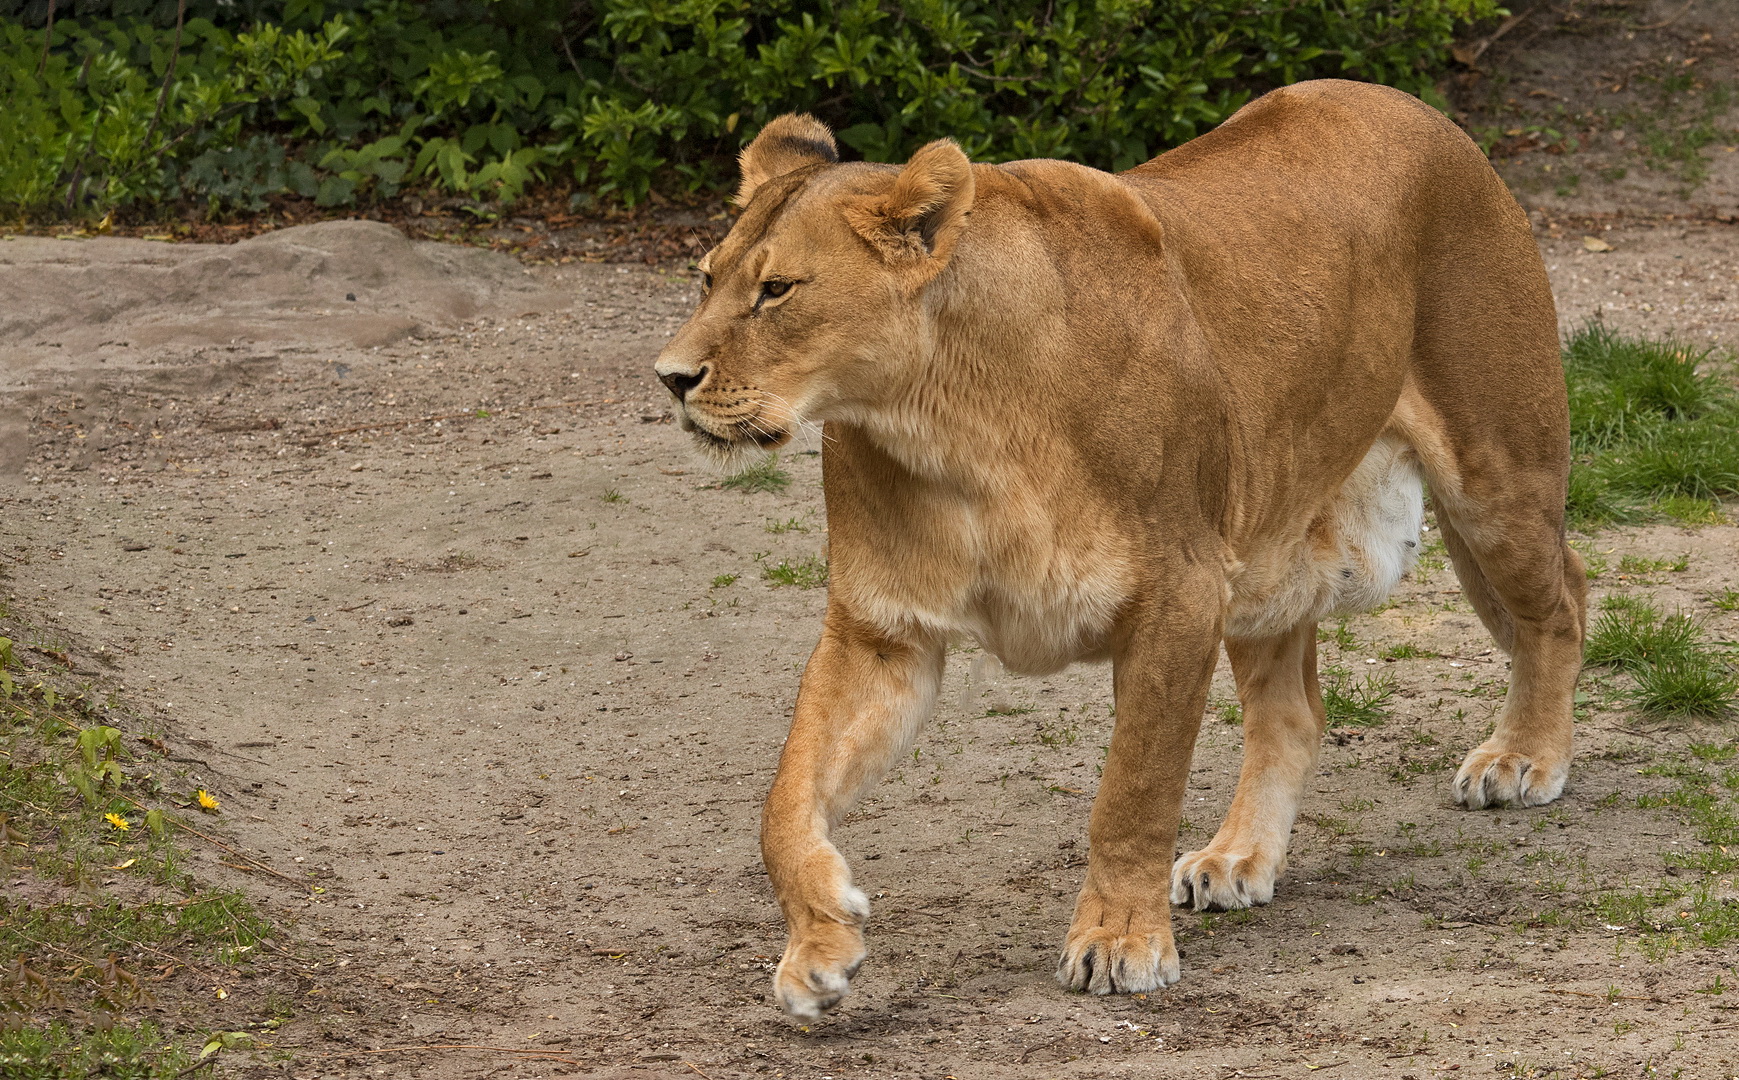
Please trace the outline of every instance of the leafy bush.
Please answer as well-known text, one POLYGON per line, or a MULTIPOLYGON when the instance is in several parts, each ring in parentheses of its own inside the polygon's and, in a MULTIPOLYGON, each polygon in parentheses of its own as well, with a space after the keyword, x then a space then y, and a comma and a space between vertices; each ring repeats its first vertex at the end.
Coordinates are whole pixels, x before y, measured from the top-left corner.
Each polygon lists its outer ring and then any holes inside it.
POLYGON ((899 160, 927 139, 952 135, 981 160, 1060 155, 1107 168, 1125 168, 1218 123, 1262 88, 1325 75, 1387 82, 1433 99, 1432 82, 1457 24, 1496 13, 1496 0, 922 0, 640 0, 448 0, 423 5, 406 0, 191 0, 178 29, 176 4, 162 0, 60 0, 61 13, 110 17, 48 19, 48 0, 0 0, 0 206, 0 214, 41 215, 198 197, 217 209, 257 207, 265 196, 288 190, 333 206, 393 196, 409 183, 464 197, 511 201, 536 180, 563 181, 634 204, 661 178, 696 189, 726 187, 738 146, 777 113, 808 109, 834 125, 847 146, 871 160, 899 160))

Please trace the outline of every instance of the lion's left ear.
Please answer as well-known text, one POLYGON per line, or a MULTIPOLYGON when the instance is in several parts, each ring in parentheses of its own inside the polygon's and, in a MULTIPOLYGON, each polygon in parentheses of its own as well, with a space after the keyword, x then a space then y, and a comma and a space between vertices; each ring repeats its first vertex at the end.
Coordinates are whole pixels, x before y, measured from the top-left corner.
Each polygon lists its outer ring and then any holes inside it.
POLYGON ((902 263, 920 271, 920 280, 929 280, 946 265, 955 244, 966 227, 974 199, 974 180, 970 161, 955 141, 943 138, 926 145, 913 154, 887 193, 858 197, 845 205, 844 213, 850 225, 891 263, 902 263))
POLYGON ((832 133, 824 123, 809 114, 785 114, 769 122, 741 153, 739 160, 741 181, 735 202, 745 208, 757 189, 769 180, 811 165, 836 163, 838 159, 837 145, 832 133))

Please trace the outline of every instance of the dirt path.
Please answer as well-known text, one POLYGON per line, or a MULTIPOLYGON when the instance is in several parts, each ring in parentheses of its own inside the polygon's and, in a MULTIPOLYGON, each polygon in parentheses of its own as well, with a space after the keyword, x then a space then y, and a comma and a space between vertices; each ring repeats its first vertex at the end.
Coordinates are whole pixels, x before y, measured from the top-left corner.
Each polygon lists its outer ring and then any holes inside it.
MULTIPOLYGON (((817 458, 792 455, 784 494, 724 491, 693 464, 649 375, 651 357, 694 299, 686 276, 603 265, 525 271, 505 258, 410 245, 372 225, 300 229, 229 248, 19 239, 0 245, 0 295, 34 298, 9 308, 3 371, 32 436, 0 516, 7 605, 58 635, 45 643, 155 716, 221 799, 238 842, 321 891, 244 879, 323 959, 282 1035, 290 1076, 481 1076, 1216 1076, 1429 1076, 1526 1068, 1726 1076, 1739 1069, 1735 998, 1699 992, 1732 970, 1732 955, 1690 947, 1651 961, 1634 924, 1617 930, 1588 915, 1597 902, 1660 882, 1662 853, 1698 845, 1674 811, 1632 809, 1633 795, 1673 787, 1644 766, 1731 736, 1725 726, 1636 724, 1594 692, 1566 799, 1540 812, 1465 813, 1447 805, 1446 780, 1496 709, 1505 667, 1440 565, 1323 649, 1325 665, 1399 680, 1388 721, 1331 737, 1276 904, 1243 916, 1179 916, 1185 981, 1145 999, 1063 995, 1049 975, 1084 867, 1086 814, 1109 729, 1107 673, 1084 667, 1044 681, 971 681, 972 655, 956 655, 939 715, 914 757, 847 821, 841 841, 874 903, 870 959, 842 1013, 807 1032, 774 1014, 766 990, 783 934, 758 862, 755 824, 825 593, 764 582, 762 568, 823 551, 817 458), (471 1050, 342 1058, 342 1052, 432 1042, 546 1049, 563 1060, 532 1062, 471 1050), (1383 661, 1380 651, 1410 643, 1433 656, 1383 661)), ((1734 229, 1710 225, 1603 233, 1613 252, 1588 253, 1579 234, 1542 240, 1565 315, 1739 343, 1734 229)), ((1690 557, 1687 570, 1597 580, 1596 591, 1645 585, 1735 631, 1706 595, 1739 583, 1738 530, 1654 528, 1602 535, 1601 552, 1690 557)), ((1232 794, 1240 732, 1211 715, 1202 735, 1184 842, 1206 840, 1232 794)), ((228 999, 238 1021, 286 1007, 242 986, 228 999)))

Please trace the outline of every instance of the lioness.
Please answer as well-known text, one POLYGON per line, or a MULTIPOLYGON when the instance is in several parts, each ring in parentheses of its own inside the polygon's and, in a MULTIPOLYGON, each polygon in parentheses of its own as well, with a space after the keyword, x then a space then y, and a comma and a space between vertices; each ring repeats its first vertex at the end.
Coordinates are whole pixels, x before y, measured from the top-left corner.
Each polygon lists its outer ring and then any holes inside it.
POLYGON ((951 140, 929 143, 902 166, 839 162, 829 129, 808 115, 777 118, 741 154, 740 220, 701 262, 705 294, 655 365, 699 444, 723 456, 783 445, 802 423, 821 420, 831 582, 826 615, 762 820, 762 854, 791 934, 774 982, 777 1002, 801 1019, 835 1006, 863 959, 868 909, 829 830, 908 748, 934 707, 949 641, 971 636, 1016 672, 1050 673, 1078 660, 1111 660, 1117 720, 1089 826, 1091 857, 1056 973, 1063 986, 1095 993, 1151 991, 1179 978, 1168 904, 1231 909, 1270 901, 1326 718, 1316 676, 1316 622, 1378 604, 1413 562, 1428 479, 1445 543, 1468 598, 1514 665, 1493 736, 1466 756, 1453 795, 1468 808, 1549 803, 1565 786, 1585 617, 1585 570, 1563 535, 1568 423, 1552 295, 1526 218, 1475 146, 1440 113, 1391 88, 1323 80, 1270 92, 1203 137, 1117 176, 1053 159, 975 166, 951 140), (1231 811, 1209 846, 1171 861, 1191 755, 1222 641, 1245 709, 1245 756, 1231 811))

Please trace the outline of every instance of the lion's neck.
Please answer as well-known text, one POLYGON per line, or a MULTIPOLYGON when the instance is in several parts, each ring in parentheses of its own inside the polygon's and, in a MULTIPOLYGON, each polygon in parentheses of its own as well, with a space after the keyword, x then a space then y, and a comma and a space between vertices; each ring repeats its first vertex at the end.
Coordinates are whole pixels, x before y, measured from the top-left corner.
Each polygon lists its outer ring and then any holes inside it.
POLYGON ((902 374, 882 379, 839 417, 860 429, 886 455, 917 476, 961 489, 997 494, 1018 474, 1028 489, 1062 477, 1076 453, 1069 443, 1070 396, 1079 387, 1057 384, 1055 359, 1041 354, 1051 336, 1014 318, 959 317, 951 308, 963 307, 957 288, 943 295, 956 303, 933 307, 925 326, 905 340, 889 344, 902 355, 899 362, 873 365, 878 369, 902 374))

